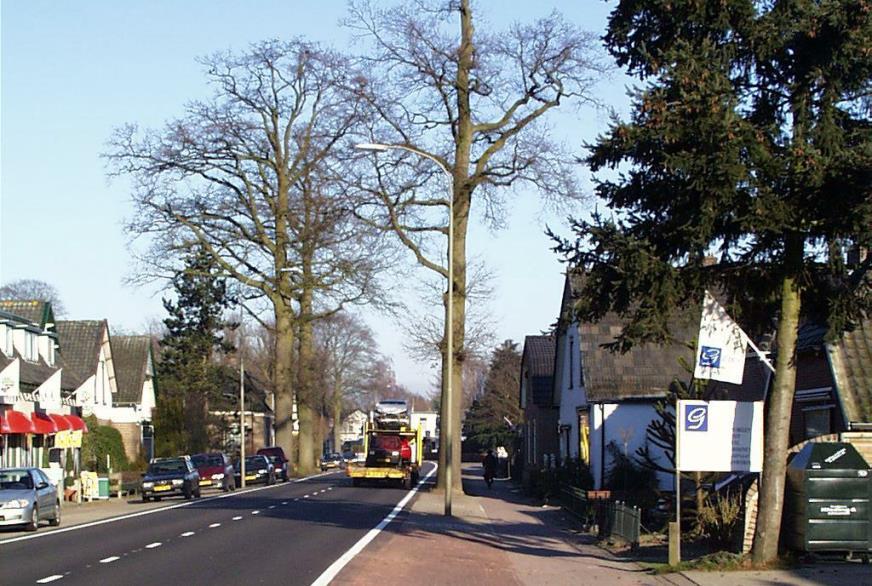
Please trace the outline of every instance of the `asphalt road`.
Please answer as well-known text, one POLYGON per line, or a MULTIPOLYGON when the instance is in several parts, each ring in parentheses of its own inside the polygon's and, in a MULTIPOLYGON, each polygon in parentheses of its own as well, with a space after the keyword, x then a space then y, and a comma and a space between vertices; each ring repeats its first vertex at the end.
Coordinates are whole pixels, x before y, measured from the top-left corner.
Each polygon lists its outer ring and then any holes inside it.
MULTIPOLYGON (((187 506, 64 532, 37 534, 36 538, 0 544, 0 585, 50 583, 61 585, 130 584, 165 586, 180 584, 310 584, 339 557, 382 520, 408 492, 400 489, 383 487, 353 487, 344 474, 334 473, 309 479, 302 482, 282 484, 247 493, 230 493, 224 498, 203 499, 187 506)), ((177 499, 163 499, 169 505, 177 499)))

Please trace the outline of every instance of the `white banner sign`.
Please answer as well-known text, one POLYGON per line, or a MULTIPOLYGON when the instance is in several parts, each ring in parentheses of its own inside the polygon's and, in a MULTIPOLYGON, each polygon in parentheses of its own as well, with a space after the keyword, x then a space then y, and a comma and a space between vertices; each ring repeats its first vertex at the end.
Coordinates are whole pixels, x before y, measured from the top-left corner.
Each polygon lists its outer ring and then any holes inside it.
POLYGON ((683 471, 718 472, 762 472, 763 450, 763 402, 707 401, 685 400, 678 402, 677 425, 678 433, 677 460, 679 469, 683 471))
POLYGON ((699 331, 694 378, 701 379, 712 379, 734 384, 741 384, 743 379, 747 341, 747 337, 741 329, 730 317, 710 293, 706 290, 699 331))

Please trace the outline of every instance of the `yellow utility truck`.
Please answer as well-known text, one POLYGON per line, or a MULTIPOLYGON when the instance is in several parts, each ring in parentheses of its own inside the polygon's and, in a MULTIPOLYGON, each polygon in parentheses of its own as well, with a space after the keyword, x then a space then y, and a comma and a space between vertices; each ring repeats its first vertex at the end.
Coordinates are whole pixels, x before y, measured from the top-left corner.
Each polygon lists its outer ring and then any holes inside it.
POLYGON ((365 481, 376 481, 397 484, 409 489, 417 484, 423 457, 423 432, 420 426, 412 428, 409 423, 408 410, 405 406, 405 401, 383 401, 378 404, 365 425, 364 434, 364 452, 366 459, 363 465, 348 465, 346 471, 354 486, 359 486, 365 481))

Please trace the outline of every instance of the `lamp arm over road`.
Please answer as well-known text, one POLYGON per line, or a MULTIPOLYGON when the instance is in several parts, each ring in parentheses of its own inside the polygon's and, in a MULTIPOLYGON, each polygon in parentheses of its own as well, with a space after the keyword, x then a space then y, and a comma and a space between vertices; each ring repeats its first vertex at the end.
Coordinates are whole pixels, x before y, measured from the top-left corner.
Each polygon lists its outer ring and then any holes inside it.
POLYGON ((377 143, 362 143, 355 145, 355 149, 376 152, 385 152, 389 150, 404 150, 430 160, 437 164, 445 174, 448 179, 448 207, 449 211, 448 234, 448 282, 446 324, 446 389, 447 398, 444 412, 446 437, 440 439, 440 450, 444 450, 446 466, 444 472, 445 485, 444 516, 452 516, 453 452, 454 447, 453 428, 454 395, 453 388, 453 308, 454 286, 454 207, 453 176, 444 161, 439 158, 424 151, 405 145, 389 145, 377 143))

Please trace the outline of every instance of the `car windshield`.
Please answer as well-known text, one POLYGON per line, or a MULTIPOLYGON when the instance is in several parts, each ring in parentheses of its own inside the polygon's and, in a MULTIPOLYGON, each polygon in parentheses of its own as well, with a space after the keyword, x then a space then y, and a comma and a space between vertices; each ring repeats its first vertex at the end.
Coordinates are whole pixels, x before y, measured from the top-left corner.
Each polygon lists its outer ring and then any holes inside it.
POLYGON ((223 460, 220 454, 199 454, 191 457, 192 462, 195 467, 219 467, 223 466, 223 460))
POLYGON ((5 470, 0 473, 0 489, 5 490, 14 490, 33 489, 33 482, 31 477, 27 470, 5 470))
POLYGON ((373 447, 375 448, 387 450, 399 450, 401 443, 400 438, 396 436, 375 436, 373 443, 373 447))
POLYGON ((169 461, 165 462, 156 462, 149 465, 148 469, 148 473, 153 474, 165 474, 182 473, 186 472, 186 468, 184 462, 180 461, 169 461))
MULTIPOLYGON (((253 456, 245 458, 245 465, 247 470, 251 470, 257 468, 265 467, 266 463, 261 456, 253 456)), ((238 469, 240 468, 240 464, 237 461, 236 468, 238 469)))

